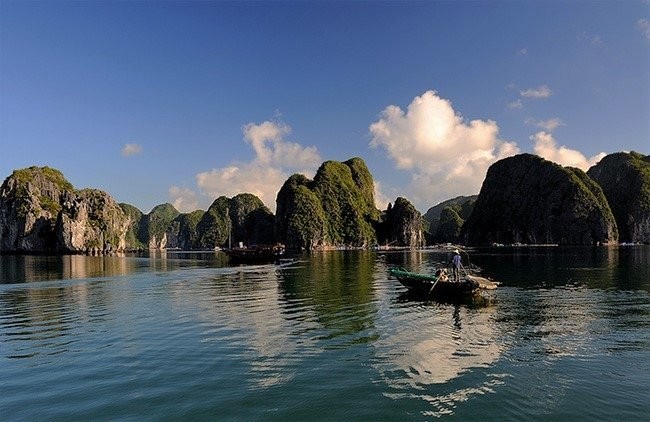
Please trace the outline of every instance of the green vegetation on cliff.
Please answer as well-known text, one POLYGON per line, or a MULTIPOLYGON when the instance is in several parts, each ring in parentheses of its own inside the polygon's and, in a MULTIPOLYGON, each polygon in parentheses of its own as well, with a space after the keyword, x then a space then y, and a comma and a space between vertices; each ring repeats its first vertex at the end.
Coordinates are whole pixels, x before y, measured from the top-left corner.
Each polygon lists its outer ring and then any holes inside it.
POLYGON ((59 170, 46 166, 42 167, 32 166, 29 168, 14 170, 11 176, 17 180, 22 186, 38 178, 42 178, 54 184, 60 191, 74 191, 74 187, 64 176, 59 170))
POLYGON ((321 165, 312 182, 301 175, 293 175, 285 183, 278 194, 277 203, 277 230, 280 240, 290 247, 312 248, 318 246, 366 246, 376 242, 376 234, 373 225, 379 218, 379 212, 374 205, 374 183, 371 175, 362 159, 354 158, 345 162, 327 161, 321 165))
POLYGON ((224 246, 227 242, 229 234, 231 230, 231 222, 229 216, 229 198, 220 195, 210 206, 197 225, 197 229, 199 233, 198 246, 202 249, 211 249, 224 246))
POLYGON ((465 221, 471 214, 475 204, 477 196, 460 196, 453 199, 445 201, 438 205, 429 209, 424 218, 429 218, 430 224, 428 230, 427 237, 428 243, 456 243, 460 241, 460 235, 461 229, 465 221))
POLYGON ((618 226, 621 241, 630 242, 641 242, 650 243, 650 155, 645 156, 634 151, 629 153, 621 152, 607 155, 597 164, 589 169, 587 175, 598 183, 607 199, 618 226))
POLYGON ((548 243, 571 244, 588 244, 616 242, 618 237, 615 221, 600 188, 580 169, 566 168, 531 154, 521 154, 496 162, 489 168, 474 209, 462 228, 461 237, 469 244, 512 243, 518 242, 532 244, 548 243))
POLYGON ((439 221, 435 235, 433 237, 435 243, 457 243, 459 242, 461 230, 464 220, 459 214, 456 207, 448 206, 441 211, 439 221))
POLYGON ((140 233, 140 239, 151 247, 157 247, 164 236, 170 224, 180 213, 172 204, 167 203, 158 205, 152 209, 152 211, 143 218, 140 233))
POLYGON ((132 205, 124 203, 118 204, 130 221, 127 231, 125 241, 126 239, 126 248, 131 250, 138 249, 145 249, 146 245, 139 237, 141 221, 142 221, 144 215, 138 208, 132 205))
POLYGON ((198 247, 199 234, 197 227, 200 221, 205 214, 205 211, 201 210, 195 210, 195 211, 178 215, 169 225, 167 229, 168 247, 179 248, 185 250, 197 249, 198 247))

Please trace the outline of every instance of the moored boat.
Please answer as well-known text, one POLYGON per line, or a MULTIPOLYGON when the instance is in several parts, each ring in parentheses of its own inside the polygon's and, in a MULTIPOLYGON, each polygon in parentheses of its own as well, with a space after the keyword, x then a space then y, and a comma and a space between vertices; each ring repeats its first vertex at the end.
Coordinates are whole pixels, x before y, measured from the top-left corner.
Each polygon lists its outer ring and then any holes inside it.
POLYGON ((276 244, 272 245, 257 245, 249 247, 231 248, 223 251, 229 256, 231 263, 244 264, 261 264, 278 262, 284 254, 285 249, 283 244, 276 244))

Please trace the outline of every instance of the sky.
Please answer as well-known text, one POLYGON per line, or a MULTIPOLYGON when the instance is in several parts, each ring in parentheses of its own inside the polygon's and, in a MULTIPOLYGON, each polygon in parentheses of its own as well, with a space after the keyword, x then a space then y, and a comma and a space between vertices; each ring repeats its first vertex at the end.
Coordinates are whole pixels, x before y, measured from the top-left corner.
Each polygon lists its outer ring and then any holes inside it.
POLYGON ((155 205, 170 202, 183 212, 207 208, 217 196, 249 192, 257 195, 273 211, 277 192, 289 175, 300 172, 311 178, 323 161, 363 157, 375 180, 375 199, 380 210, 400 196, 408 199, 422 212, 452 196, 477 194, 492 162, 520 153, 533 153, 560 164, 587 169, 606 154, 632 150, 650 155, 650 1, 513 2, 202 2, 0 1, 0 177, 5 178, 14 170, 35 165, 58 168, 76 188, 92 187, 106 191, 118 202, 131 203, 147 214, 155 205))

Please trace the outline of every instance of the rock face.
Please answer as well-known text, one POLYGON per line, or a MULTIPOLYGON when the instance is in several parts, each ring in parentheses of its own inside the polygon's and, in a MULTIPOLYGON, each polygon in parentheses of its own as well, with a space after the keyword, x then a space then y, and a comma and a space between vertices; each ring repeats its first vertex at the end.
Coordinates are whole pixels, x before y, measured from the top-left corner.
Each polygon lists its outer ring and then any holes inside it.
POLYGON ((532 154, 523 154, 501 160, 492 165, 489 169, 471 215, 462 227, 461 236, 464 242, 471 245, 482 245, 494 243, 511 243, 542 244, 547 243, 570 244, 589 244, 617 242, 618 234, 615 221, 601 188, 580 169, 562 167, 532 154))
POLYGON ((478 195, 473 196, 461 196, 442 202, 428 210, 424 217, 425 221, 428 225, 426 237, 429 244, 434 243, 457 243, 460 239, 460 232, 462 226, 473 210, 478 195))
POLYGON ((616 220, 618 228, 620 241, 627 242, 639 242, 650 243, 650 156, 633 152, 629 153, 621 152, 606 156, 597 164, 588 170, 587 175, 600 185, 616 220))
POLYGON ((186 214, 181 214, 171 221, 166 231, 167 247, 170 248, 178 248, 184 250, 196 249, 198 243, 199 233, 197 229, 198 224, 206 212, 201 210, 197 210, 186 214))
POLYGON ((237 195, 231 199, 224 196, 217 198, 201 218, 196 227, 198 240, 194 248, 205 249, 211 249, 218 247, 236 246, 241 243, 247 246, 273 243, 275 239, 274 233, 275 223, 275 218, 271 212, 257 196, 248 193, 237 195))
POLYGON ((62 209, 58 214, 55 229, 57 240, 57 249, 73 252, 109 252, 124 251, 127 245, 126 236, 130 223, 129 219, 118 204, 105 192, 94 189, 82 189, 75 194, 67 193, 62 196, 62 209))
POLYGON ((323 247, 363 247, 375 243, 376 237, 374 225, 379 219, 379 213, 374 204, 374 185, 372 177, 363 160, 359 158, 353 158, 345 162, 329 161, 322 164, 312 181, 301 175, 293 175, 284 184, 277 196, 277 234, 280 240, 289 247, 309 249, 323 247))
POLYGON ((32 167, 15 171, 4 182, 0 190, 0 252, 103 252, 122 251, 127 247, 126 236, 130 220, 119 205, 105 192, 92 189, 75 190, 59 171, 48 167, 32 167))
POLYGON ((469 201, 473 208, 473 205, 477 198, 477 194, 472 196, 459 196, 442 202, 428 209, 423 217, 427 226, 425 228, 432 237, 437 231, 443 209, 447 207, 451 207, 455 209, 458 214, 458 206, 467 207, 462 205, 463 204, 469 201))
POLYGON ((383 220, 378 229, 378 239, 380 244, 385 244, 393 246, 412 247, 421 246, 423 243, 423 220, 422 216, 408 200, 399 196, 395 202, 394 206, 389 204, 387 209, 383 214, 383 220))
POLYGON ((167 237, 167 230, 173 220, 180 214, 173 205, 167 203, 158 205, 148 214, 141 220, 139 237, 141 241, 147 245, 149 249, 166 249, 168 240, 167 237))
POLYGON ((126 235, 127 250, 141 250, 146 249, 146 245, 141 238, 141 227, 144 214, 139 209, 132 205, 124 203, 120 203, 119 205, 127 217, 129 218, 130 222, 126 235))

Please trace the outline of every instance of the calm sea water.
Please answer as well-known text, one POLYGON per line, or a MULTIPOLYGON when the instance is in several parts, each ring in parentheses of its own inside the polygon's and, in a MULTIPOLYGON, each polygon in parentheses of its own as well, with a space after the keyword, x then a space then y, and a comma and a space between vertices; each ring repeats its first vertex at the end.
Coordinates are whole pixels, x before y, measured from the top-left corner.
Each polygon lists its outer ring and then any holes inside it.
POLYGON ((611 248, 507 248, 472 251, 469 258, 502 286, 474 302, 453 304, 410 299, 404 288, 386 274, 389 266, 398 265, 417 271, 429 271, 448 259, 448 254, 430 251, 396 252, 325 252, 299 256, 299 262, 284 266, 229 267, 221 253, 165 253, 148 257, 0 256, 0 420, 19 420, 404 420, 455 419, 464 420, 645 420, 650 412, 650 246, 611 248))

